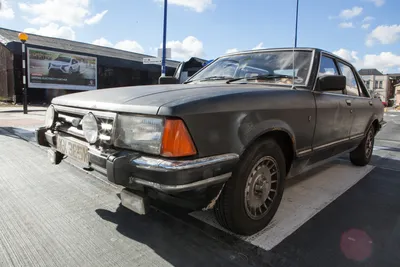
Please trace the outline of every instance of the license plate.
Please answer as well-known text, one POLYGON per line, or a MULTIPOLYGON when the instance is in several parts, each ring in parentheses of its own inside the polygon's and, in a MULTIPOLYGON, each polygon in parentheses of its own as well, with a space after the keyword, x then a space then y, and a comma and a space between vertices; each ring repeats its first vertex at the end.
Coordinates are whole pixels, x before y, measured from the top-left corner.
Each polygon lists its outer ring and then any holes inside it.
POLYGON ((57 150, 63 154, 68 156, 74 159, 84 163, 88 163, 89 161, 88 152, 88 148, 84 145, 78 143, 62 137, 58 136, 57 143, 57 150))

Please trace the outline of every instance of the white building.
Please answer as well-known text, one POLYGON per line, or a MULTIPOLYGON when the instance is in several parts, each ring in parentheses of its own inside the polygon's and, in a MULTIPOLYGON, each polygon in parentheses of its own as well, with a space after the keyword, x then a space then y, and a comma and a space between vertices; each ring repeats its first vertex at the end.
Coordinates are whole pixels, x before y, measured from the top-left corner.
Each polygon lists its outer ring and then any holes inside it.
POLYGON ((361 69, 359 72, 368 90, 370 91, 371 95, 375 96, 376 95, 380 97, 382 101, 387 102, 388 102, 390 93, 391 83, 390 75, 384 74, 383 74, 376 69, 361 69))

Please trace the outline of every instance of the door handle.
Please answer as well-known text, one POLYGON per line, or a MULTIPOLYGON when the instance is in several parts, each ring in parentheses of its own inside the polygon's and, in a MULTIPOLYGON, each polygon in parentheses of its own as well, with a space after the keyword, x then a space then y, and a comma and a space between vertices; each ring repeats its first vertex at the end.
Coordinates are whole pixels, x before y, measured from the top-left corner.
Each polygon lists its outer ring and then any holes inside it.
POLYGON ((346 103, 348 106, 351 106, 352 101, 348 99, 347 98, 346 103))
POLYGON ((373 105, 373 102, 371 101, 369 101, 369 105, 373 106, 371 105, 373 105))

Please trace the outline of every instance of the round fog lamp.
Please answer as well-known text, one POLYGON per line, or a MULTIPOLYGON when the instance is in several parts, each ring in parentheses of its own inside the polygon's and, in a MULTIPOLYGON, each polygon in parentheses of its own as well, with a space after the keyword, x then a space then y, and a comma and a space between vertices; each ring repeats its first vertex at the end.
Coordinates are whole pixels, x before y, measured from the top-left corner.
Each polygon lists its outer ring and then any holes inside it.
POLYGON ((51 104, 46 111, 45 120, 45 127, 50 128, 54 125, 55 119, 55 110, 53 106, 51 104))
POLYGON ((95 143, 97 141, 98 137, 98 125, 97 121, 95 117, 92 113, 87 113, 83 118, 82 123, 82 127, 86 140, 91 144, 95 143))

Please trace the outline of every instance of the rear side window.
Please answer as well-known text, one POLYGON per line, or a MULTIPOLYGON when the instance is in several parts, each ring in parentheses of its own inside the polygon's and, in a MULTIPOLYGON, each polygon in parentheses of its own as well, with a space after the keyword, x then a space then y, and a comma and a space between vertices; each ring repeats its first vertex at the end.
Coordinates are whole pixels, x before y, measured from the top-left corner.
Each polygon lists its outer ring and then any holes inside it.
POLYGON ((346 86, 347 94, 353 96, 359 96, 359 90, 356 78, 351 68, 348 66, 339 62, 338 64, 342 74, 343 75, 346 77, 346 86))
POLYGON ((322 56, 320 64, 319 72, 319 76, 324 75, 337 75, 339 74, 337 68, 333 59, 328 57, 322 56))

